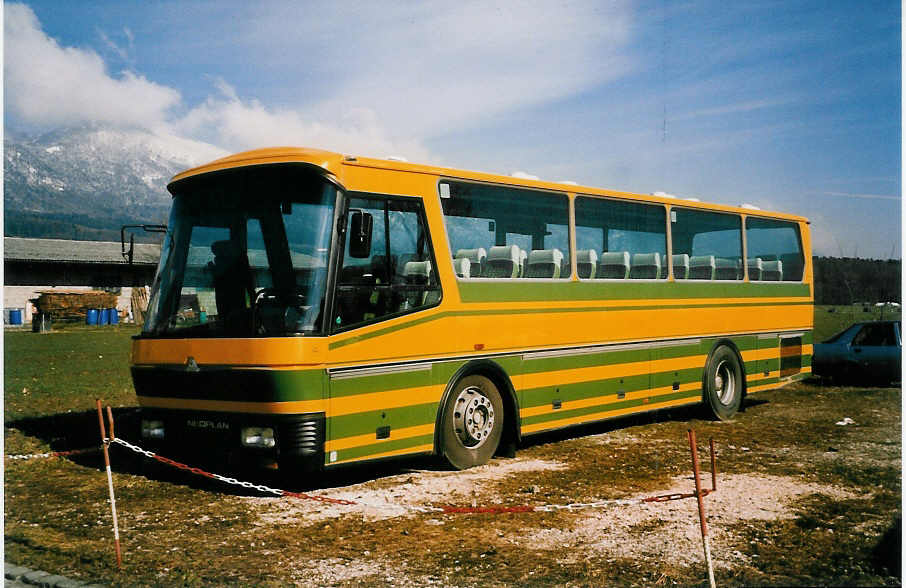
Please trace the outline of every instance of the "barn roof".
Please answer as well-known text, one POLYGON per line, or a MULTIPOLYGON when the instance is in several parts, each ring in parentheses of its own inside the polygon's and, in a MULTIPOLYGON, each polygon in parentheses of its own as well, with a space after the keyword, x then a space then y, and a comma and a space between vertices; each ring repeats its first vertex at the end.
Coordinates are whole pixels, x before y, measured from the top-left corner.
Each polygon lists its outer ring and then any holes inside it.
MULTIPOLYGON (((127 263, 121 252, 121 244, 117 242, 89 241, 75 241, 71 240, 4 237, 4 261, 20 261, 66 263, 111 264, 122 264, 127 263)), ((136 243, 134 247, 133 263, 141 265, 157 265, 160 255, 160 246, 155 244, 142 244, 136 243)))

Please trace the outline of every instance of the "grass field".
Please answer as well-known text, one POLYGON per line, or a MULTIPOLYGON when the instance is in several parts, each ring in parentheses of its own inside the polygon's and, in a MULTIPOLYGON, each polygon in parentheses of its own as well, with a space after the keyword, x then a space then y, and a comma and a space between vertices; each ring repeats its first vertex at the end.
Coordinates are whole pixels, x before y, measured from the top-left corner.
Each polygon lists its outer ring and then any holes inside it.
MULTIPOLYGON (((100 455, 5 463, 5 545, 7 561, 73 577, 116 585, 434 585, 457 586, 516 585, 705 585, 693 500, 636 508, 497 515, 386 516, 365 510, 266 497, 179 474, 145 477, 141 461, 118 446, 112 452, 125 570, 115 570, 105 476, 100 455)), ((901 390, 828 387, 808 382, 753 396, 733 423, 710 422, 696 409, 687 408, 626 418, 535 438, 512 459, 498 459, 478 470, 451 473, 430 460, 408 461, 352 468, 303 483, 322 494, 423 504, 559 504, 691 490, 686 430, 693 426, 702 442, 712 436, 718 448, 718 491, 707 498, 718 585, 898 585, 901 478, 901 390), (846 416, 856 424, 836 425, 846 416)), ((115 408, 119 436, 136 441, 134 398, 128 372, 129 339, 135 329, 121 328, 74 328, 43 335, 9 331, 5 333, 5 449, 7 454, 83 447, 98 442, 94 397, 102 397, 115 408)), ((854 321, 878 317, 856 308, 816 308, 816 342, 854 321)))

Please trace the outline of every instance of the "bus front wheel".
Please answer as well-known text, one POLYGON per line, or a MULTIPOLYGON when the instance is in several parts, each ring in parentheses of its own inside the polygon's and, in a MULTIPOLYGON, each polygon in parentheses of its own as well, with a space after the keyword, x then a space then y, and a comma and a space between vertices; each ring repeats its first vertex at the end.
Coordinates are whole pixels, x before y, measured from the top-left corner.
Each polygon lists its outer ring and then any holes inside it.
POLYGON ((497 388, 488 378, 478 375, 472 375, 463 378, 457 382, 444 408, 440 441, 443 455, 452 466, 460 470, 484 464, 493 456, 499 444, 503 429, 504 410, 501 396, 497 388))
POLYGON ((727 346, 721 344, 711 355, 705 367, 703 382, 706 400, 714 416, 720 420, 729 420, 736 414, 740 407, 743 393, 743 373, 736 353, 727 346))

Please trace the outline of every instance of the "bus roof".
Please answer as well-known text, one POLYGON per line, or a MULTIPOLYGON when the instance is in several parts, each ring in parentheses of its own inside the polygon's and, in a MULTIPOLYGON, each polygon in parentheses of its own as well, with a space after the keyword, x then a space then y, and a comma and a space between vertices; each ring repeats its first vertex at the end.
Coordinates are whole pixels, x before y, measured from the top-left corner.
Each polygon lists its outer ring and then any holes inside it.
POLYGON ((649 195, 584 186, 569 182, 556 182, 412 163, 395 159, 384 159, 361 157, 305 147, 272 147, 237 153, 182 172, 172 178, 167 188, 187 178, 212 172, 249 166, 299 162, 319 167, 342 182, 343 166, 349 165, 427 174, 453 179, 460 179, 573 193, 616 197, 688 207, 739 213, 754 216, 766 216, 808 222, 807 218, 792 214, 756 209, 748 205, 733 206, 667 196, 649 195))

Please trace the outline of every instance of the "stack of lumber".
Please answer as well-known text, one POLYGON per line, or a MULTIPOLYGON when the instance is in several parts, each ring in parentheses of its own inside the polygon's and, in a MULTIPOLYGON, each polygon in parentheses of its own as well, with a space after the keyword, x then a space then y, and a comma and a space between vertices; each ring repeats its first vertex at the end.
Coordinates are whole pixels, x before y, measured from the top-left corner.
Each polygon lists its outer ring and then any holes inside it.
POLYGON ((133 319, 136 324, 143 324, 149 301, 148 290, 143 286, 141 287, 132 287, 131 303, 133 315, 133 319))
POLYGON ((84 320, 89 309, 116 308, 117 295, 102 291, 76 291, 48 290, 39 292, 40 296, 36 299, 31 300, 39 312, 49 314, 56 320, 84 320))

